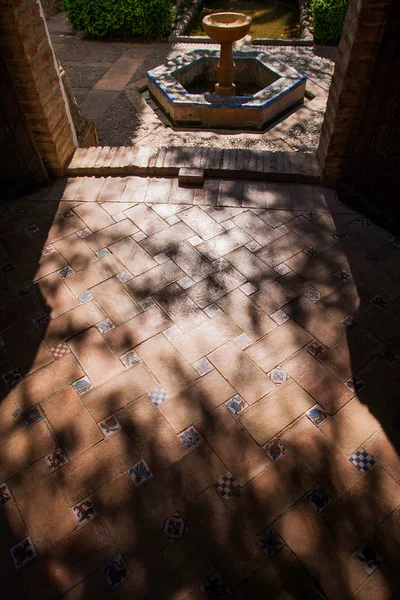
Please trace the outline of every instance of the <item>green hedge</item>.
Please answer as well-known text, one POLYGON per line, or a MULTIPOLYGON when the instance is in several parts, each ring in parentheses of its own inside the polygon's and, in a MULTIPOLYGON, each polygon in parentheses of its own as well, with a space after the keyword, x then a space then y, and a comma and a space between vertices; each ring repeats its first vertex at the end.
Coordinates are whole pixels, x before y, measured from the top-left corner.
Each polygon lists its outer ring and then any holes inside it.
POLYGON ((85 31, 94 36, 105 36, 111 34, 131 35, 146 38, 163 37, 169 34, 174 16, 171 0, 63 0, 63 8, 67 14, 69 20, 74 28, 85 31))
POLYGON ((338 44, 341 37, 344 21, 348 5, 348 0, 312 0, 312 12, 314 35, 316 43, 327 44, 338 44))

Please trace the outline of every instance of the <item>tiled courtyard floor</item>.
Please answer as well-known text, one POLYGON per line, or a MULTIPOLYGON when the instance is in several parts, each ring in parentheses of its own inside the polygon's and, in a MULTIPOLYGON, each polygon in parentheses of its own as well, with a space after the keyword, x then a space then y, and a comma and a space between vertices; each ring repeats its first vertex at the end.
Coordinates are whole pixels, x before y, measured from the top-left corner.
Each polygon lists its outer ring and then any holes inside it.
POLYGON ((179 599, 294 600, 329 599, 386 600, 399 598, 400 516, 399 403, 400 363, 400 240, 338 202, 332 191, 310 186, 207 180, 203 190, 179 188, 176 180, 128 178, 58 180, 51 190, 0 206, 1 299, 0 328, 1 383, 0 422, 0 595, 3 600, 179 599))

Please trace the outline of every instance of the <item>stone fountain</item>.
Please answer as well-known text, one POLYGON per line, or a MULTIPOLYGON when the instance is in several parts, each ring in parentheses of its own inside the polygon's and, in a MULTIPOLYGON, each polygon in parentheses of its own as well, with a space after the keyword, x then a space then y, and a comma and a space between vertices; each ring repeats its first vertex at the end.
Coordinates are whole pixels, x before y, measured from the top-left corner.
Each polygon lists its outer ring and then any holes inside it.
POLYGON ((233 52, 233 43, 242 38, 250 31, 251 19, 246 15, 238 13, 216 13, 206 16, 203 20, 204 29, 210 38, 220 44, 220 51, 198 49, 171 60, 147 73, 148 88, 152 97, 175 125, 189 127, 252 130, 262 130, 303 102, 305 93, 306 77, 281 61, 260 50, 242 50, 233 52))

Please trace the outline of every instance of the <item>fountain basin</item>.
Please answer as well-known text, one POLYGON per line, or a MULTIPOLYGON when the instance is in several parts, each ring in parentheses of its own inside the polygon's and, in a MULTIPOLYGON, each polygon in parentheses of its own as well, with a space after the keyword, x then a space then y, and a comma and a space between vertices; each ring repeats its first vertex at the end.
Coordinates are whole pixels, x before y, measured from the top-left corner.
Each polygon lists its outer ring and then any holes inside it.
POLYGON ((251 130, 260 130, 264 129, 288 111, 303 102, 305 93, 306 77, 281 61, 259 50, 239 51, 234 53, 235 69, 235 79, 238 87, 234 96, 222 96, 212 93, 217 77, 219 54, 218 50, 203 50, 199 49, 178 57, 148 72, 147 77, 150 94, 175 125, 181 126, 251 130))
POLYGON ((206 33, 211 39, 221 43, 232 43, 246 36, 250 29, 252 20, 250 17, 240 13, 226 12, 221 13, 216 13, 205 16, 203 20, 203 28, 206 33))

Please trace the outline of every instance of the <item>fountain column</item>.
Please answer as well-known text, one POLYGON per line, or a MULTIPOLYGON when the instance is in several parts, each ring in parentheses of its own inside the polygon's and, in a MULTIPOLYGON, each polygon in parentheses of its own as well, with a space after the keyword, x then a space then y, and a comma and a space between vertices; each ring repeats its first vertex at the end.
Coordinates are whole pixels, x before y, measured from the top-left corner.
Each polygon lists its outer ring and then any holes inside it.
POLYGON ((220 44, 220 57, 218 65, 218 82, 215 86, 215 94, 226 96, 230 96, 235 95, 235 84, 233 83, 234 73, 233 48, 233 42, 226 42, 220 44))

